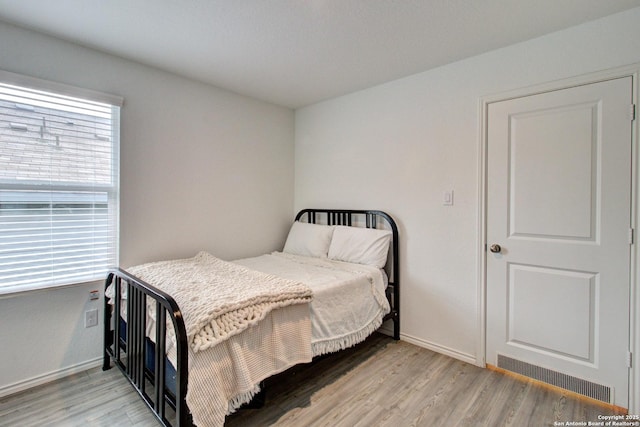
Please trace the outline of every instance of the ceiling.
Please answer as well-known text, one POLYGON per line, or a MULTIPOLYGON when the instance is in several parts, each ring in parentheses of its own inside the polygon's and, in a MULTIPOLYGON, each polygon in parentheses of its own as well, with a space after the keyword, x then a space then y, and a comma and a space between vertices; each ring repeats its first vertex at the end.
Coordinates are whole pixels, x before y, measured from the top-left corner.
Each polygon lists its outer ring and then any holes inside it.
POLYGON ((296 108, 410 75, 475 55, 639 6, 639 0, 277 0, 11 0, 0 0, 0 20, 38 31, 279 105, 296 108))

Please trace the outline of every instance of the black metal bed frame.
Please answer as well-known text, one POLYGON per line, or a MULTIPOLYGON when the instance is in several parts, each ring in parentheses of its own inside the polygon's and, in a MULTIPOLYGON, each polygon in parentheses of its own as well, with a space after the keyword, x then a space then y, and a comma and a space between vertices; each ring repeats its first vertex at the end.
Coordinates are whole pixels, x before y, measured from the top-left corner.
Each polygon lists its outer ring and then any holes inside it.
MULTIPOLYGON (((112 283, 114 292, 113 306, 104 297, 104 338, 103 371, 112 368, 111 361, 118 367, 159 421, 165 426, 173 426, 167 416, 167 406, 174 410, 176 426, 192 426, 193 422, 186 403, 186 398, 188 379, 188 352, 186 330, 182 314, 175 300, 169 295, 119 268, 109 270, 105 283, 105 290, 112 283), (171 319, 176 336, 176 376, 175 393, 166 385, 166 324, 167 316, 171 319), (147 366, 148 342, 146 335, 147 297, 153 298, 156 307, 155 322, 156 329, 152 369, 147 366), (120 328, 120 316, 114 313, 121 313, 121 300, 124 284, 127 293, 126 306, 126 330, 120 328)), ((364 216, 366 228, 377 228, 379 218, 385 221, 392 232, 391 259, 387 266, 387 273, 389 280, 386 295, 391 307, 390 313, 385 316, 384 320, 393 320, 393 339, 400 340, 400 315, 398 231, 395 221, 384 211, 370 210, 303 209, 299 212, 294 219, 315 223, 350 226, 359 225, 358 218, 364 216)), ((264 400, 264 392, 256 397, 264 400)))

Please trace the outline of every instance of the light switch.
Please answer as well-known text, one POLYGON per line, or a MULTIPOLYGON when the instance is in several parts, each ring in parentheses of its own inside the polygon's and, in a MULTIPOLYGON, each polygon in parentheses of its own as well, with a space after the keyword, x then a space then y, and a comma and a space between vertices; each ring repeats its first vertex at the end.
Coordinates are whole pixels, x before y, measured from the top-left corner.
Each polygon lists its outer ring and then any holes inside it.
POLYGON ((443 205, 446 206, 452 206, 453 204, 453 190, 448 190, 443 192, 443 205))

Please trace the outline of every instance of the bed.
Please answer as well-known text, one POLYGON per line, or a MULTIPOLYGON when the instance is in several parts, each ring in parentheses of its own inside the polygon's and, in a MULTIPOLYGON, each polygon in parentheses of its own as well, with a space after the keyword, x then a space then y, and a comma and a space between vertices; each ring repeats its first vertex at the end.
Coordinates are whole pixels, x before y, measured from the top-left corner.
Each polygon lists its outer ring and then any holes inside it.
POLYGON ((105 282, 104 337, 104 370, 117 365, 162 425, 223 425, 225 415, 242 406, 259 406, 264 399, 263 380, 297 364, 309 362, 312 358, 349 347, 365 339, 387 321, 391 321, 393 339, 400 339, 398 230, 395 222, 386 212, 371 210, 304 209, 297 214, 282 252, 227 262, 206 253, 199 253, 194 258, 146 264, 125 270, 112 269, 105 282), (235 295, 250 292, 251 306, 235 307, 235 295), (194 315, 204 310, 216 313, 215 320, 194 315), (203 279, 195 279, 194 270, 206 267, 203 279), (221 282, 223 287, 209 293, 212 282, 221 282), (275 292, 269 295, 271 281, 275 292))

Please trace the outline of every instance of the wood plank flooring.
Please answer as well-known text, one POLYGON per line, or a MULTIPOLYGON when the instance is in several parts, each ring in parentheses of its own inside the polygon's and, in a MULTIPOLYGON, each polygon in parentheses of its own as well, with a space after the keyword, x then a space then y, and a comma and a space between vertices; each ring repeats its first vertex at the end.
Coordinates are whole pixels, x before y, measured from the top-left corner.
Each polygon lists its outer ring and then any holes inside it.
MULTIPOLYGON (((482 369, 404 342, 396 342, 384 335, 376 334, 364 343, 354 348, 321 359, 313 364, 299 366, 269 380, 266 405, 260 409, 243 409, 227 418, 226 427, 278 426, 289 427, 314 426, 348 427, 373 426, 553 426, 556 421, 598 421, 598 415, 617 414, 614 410, 606 406, 527 381, 521 381, 500 373, 482 369)), ((158 426, 156 420, 117 369, 104 372, 97 368, 11 396, 0 399, 0 426, 158 426)))

